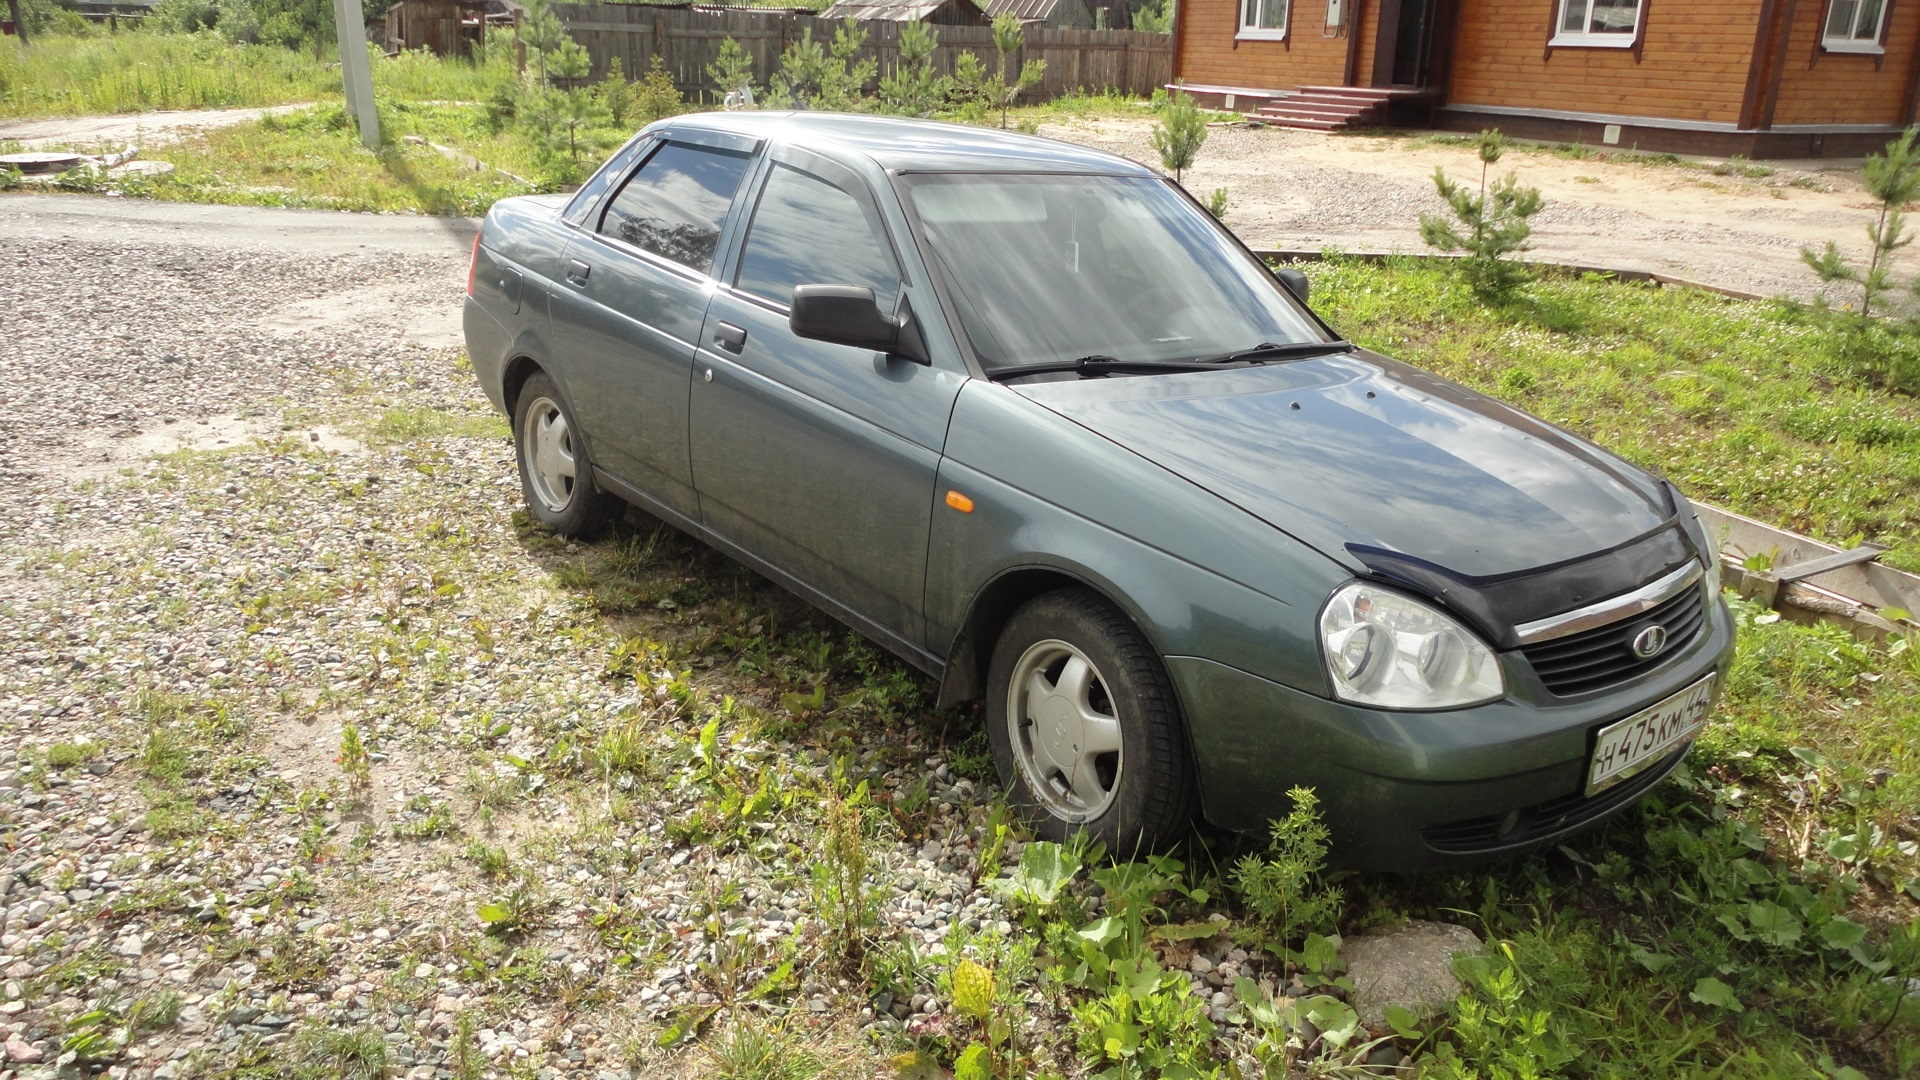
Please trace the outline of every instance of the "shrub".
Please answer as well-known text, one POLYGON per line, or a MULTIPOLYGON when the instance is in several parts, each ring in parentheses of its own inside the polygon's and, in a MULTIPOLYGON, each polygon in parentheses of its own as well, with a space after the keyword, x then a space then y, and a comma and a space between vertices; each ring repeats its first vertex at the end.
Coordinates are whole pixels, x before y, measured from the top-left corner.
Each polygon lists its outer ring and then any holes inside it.
POLYGON ((1455 220, 1422 213, 1419 226, 1423 242, 1444 252, 1465 251, 1462 268, 1470 287, 1484 300, 1505 300, 1530 278, 1525 269, 1505 257, 1528 248, 1529 219, 1545 205, 1538 189, 1520 186, 1514 173, 1488 187, 1487 171, 1504 153, 1505 139, 1496 128, 1482 132, 1476 144, 1483 167, 1479 193, 1474 194, 1446 176, 1443 169, 1436 168, 1434 176, 1437 191, 1447 201, 1455 220))
POLYGON ((1205 116, 1186 93, 1177 90, 1167 102, 1151 133, 1150 140, 1164 168, 1175 173, 1176 182, 1181 182, 1184 170, 1192 166, 1207 136, 1205 116))

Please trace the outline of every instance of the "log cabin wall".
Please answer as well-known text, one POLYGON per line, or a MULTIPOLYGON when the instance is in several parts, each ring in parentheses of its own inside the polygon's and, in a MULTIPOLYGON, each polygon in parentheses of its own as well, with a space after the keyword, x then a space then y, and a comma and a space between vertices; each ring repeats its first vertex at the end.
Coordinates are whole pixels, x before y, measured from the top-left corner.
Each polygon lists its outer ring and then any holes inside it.
POLYGON ((1894 0, 1885 14, 1881 37, 1883 54, 1831 53, 1820 47, 1831 0, 1794 0, 1790 35, 1780 56, 1778 91, 1772 102, 1771 125, 1830 124, 1878 124, 1900 126, 1911 122, 1909 92, 1915 76, 1916 44, 1920 37, 1920 0, 1894 0))
MULTIPOLYGON (((1304 85, 1343 85, 1348 54, 1347 33, 1364 32, 1359 26, 1326 37, 1326 0, 1293 0, 1286 41, 1236 39, 1240 23, 1241 0, 1180 0, 1181 27, 1176 62, 1177 76, 1186 83, 1263 89, 1288 90, 1304 85)), ((1347 0, 1369 6, 1366 0, 1347 0)))
POLYGON ((1644 0, 1639 44, 1636 48, 1548 47, 1560 0, 1462 0, 1447 102, 1451 104, 1556 110, 1686 120, 1738 123, 1757 31, 1761 0, 1644 0))

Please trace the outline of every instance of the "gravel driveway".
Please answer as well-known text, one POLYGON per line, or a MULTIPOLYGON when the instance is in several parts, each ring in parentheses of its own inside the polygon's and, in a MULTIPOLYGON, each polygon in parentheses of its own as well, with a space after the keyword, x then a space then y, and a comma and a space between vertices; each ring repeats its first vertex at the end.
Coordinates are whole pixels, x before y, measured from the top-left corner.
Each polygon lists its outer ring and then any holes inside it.
MULTIPOLYGON (((468 250, 459 224, 220 210, 216 221, 157 207, 80 199, 0 201, 0 257, 19 268, 0 289, 9 331, 0 338, 1 451, 11 511, 0 518, 0 770, 0 1078, 51 1077, 57 1060, 139 1077, 358 1076, 376 1059, 398 1077, 706 1075, 707 1054, 661 1048, 676 1024, 713 1035, 752 1022, 865 1076, 903 1028, 942 1024, 936 981, 949 948, 993 962, 1012 926, 977 883, 985 818, 980 752, 957 757, 944 719, 925 714, 921 680, 737 565, 638 518, 590 549, 520 528, 511 447, 456 350, 429 344, 459 305, 468 250), (822 962, 821 804, 865 783, 876 948, 897 959, 880 995, 822 962)), ((1044 1047, 1062 1015, 1037 995, 1026 1010, 1027 1042, 1044 1047)), ((1212 945, 1216 980, 1237 964, 1224 937, 1212 945)))

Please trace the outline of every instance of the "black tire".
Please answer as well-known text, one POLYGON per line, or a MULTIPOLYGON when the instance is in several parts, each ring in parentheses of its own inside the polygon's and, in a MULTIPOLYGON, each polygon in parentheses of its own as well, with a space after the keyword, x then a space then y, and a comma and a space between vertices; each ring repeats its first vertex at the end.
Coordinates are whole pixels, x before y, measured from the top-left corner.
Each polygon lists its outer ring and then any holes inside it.
POLYGON ((587 538, 601 529, 618 509, 618 499, 599 490, 593 478, 592 465, 572 410, 547 374, 539 371, 528 378, 516 398, 513 419, 513 434, 525 505, 531 517, 554 532, 570 538, 587 538), (562 464, 572 472, 571 477, 541 469, 543 464, 562 464))
POLYGON ((1122 611, 1087 589, 1066 589, 1039 596, 1018 610, 1001 630, 988 669, 986 715, 995 764, 1010 797, 1044 839, 1059 841, 1082 829, 1119 857, 1171 847, 1190 833, 1197 810, 1197 787, 1178 703, 1157 652, 1122 611), (1069 669, 1076 655, 1090 666, 1092 676, 1083 692, 1069 669), (1118 748, 1111 753, 1100 751, 1116 731, 1118 748), (1074 780, 1069 779, 1061 760, 1074 759, 1074 780), (1061 720, 1059 710, 1082 709, 1076 718, 1061 720), (1032 714, 1050 709, 1056 718, 1043 722, 1032 714))

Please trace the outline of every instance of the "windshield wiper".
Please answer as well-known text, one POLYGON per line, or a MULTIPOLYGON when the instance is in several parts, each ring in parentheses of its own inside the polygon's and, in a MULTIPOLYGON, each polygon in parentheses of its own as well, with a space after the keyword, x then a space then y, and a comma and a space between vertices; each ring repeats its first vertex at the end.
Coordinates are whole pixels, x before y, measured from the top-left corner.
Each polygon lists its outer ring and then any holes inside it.
POLYGON ((1181 361, 1150 361, 1124 360, 1096 353, 1073 360, 1018 365, 990 370, 988 374, 991 379, 998 381, 1021 376, 1075 371, 1084 378, 1112 374, 1139 374, 1168 373, 1217 370, 1218 365, 1213 363, 1181 361))
POLYGON ((1239 361, 1263 361, 1304 358, 1351 351, 1357 347, 1352 342, 1338 339, 1324 342, 1302 342, 1282 344, 1264 342, 1248 348, 1196 358, 1196 364, 1221 364, 1239 361))

